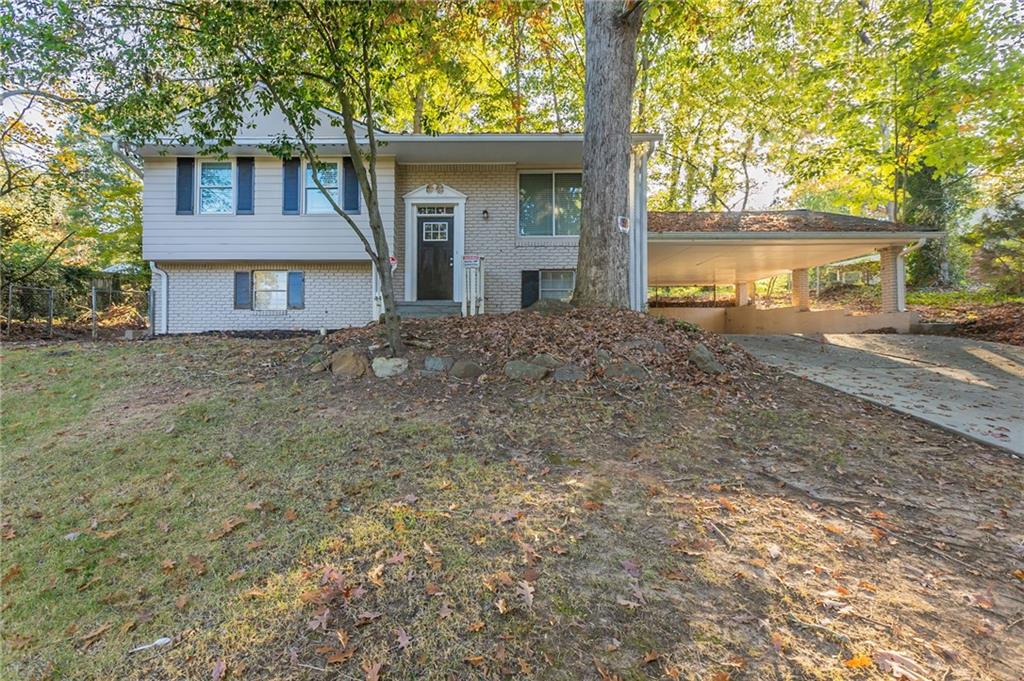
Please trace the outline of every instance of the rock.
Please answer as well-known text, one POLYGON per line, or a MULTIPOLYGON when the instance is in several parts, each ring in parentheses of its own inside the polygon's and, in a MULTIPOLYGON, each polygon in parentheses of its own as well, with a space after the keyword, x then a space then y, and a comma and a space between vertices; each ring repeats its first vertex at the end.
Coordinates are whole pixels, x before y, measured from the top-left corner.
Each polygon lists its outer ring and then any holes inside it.
POLYGON ((409 363, 408 359, 401 357, 378 357, 372 360, 372 369, 374 374, 379 378, 389 378, 400 375, 408 369, 409 363))
POLYGON ((451 368, 449 373, 453 376, 462 379, 474 379, 482 375, 484 372, 483 368, 475 362, 467 360, 459 360, 454 363, 451 368))
POLYGON ((531 364, 544 367, 551 369, 556 369, 564 364, 563 361, 548 353, 541 353, 534 356, 530 361, 531 364))
POLYGON ((426 371, 437 372, 444 372, 450 370, 454 364, 454 360, 452 357, 442 356, 427 356, 424 360, 424 368, 426 371))
POLYGON ((606 350, 600 348, 596 350, 596 356, 599 366, 604 366, 612 361, 612 355, 606 350))
POLYGON ((300 358, 300 363, 304 366, 310 366, 321 362, 330 351, 330 348, 324 345, 318 343, 311 346, 300 358))
POLYGON ((718 361, 710 350, 703 343, 697 343, 690 351, 688 357, 689 362, 705 373, 720 374, 726 371, 725 367, 718 361))
POLYGON ((517 380, 540 380, 546 377, 550 372, 550 368, 520 360, 514 360, 507 362, 504 368, 504 372, 509 378, 517 380))
POLYGON ((369 366, 369 362, 364 352, 358 348, 352 347, 348 347, 337 351, 332 354, 329 362, 331 371, 336 375, 348 378, 357 378, 363 376, 366 372, 369 366))
POLYGON ((322 360, 318 360, 313 364, 309 366, 310 373, 317 373, 325 371, 327 368, 327 364, 322 360))
POLYGON ((612 363, 605 368, 605 376, 609 378, 620 380, 640 379, 644 379, 648 377, 646 370, 641 366, 635 363, 626 361, 612 363))
POLYGON ((554 315, 567 313, 573 308, 569 303, 555 299, 540 299, 535 302, 526 309, 544 315, 554 315))
POLYGON ((559 367, 553 372, 553 379, 558 382, 578 382, 585 381, 588 377, 586 372, 579 365, 569 363, 559 367))

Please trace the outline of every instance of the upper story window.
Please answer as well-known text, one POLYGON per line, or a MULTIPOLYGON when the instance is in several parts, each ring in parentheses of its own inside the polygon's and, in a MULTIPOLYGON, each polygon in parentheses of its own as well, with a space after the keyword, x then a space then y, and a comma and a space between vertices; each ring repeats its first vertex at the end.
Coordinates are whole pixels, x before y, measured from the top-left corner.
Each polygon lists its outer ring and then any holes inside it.
POLYGON ((233 169, 231 161, 201 161, 199 176, 199 212, 203 214, 230 214, 234 212, 232 179, 233 175, 233 169))
POLYGON ((582 205, 582 174, 578 172, 524 172, 519 174, 519 235, 528 237, 537 236, 578 236, 580 232, 582 205))
MULTIPOLYGON (((314 181, 314 167, 307 163, 305 171, 305 212, 310 214, 319 213, 330 213, 334 210, 330 202, 314 181)), ((336 202, 340 202, 339 189, 339 177, 338 162, 326 162, 320 164, 316 171, 318 180, 331 195, 336 202)))
MULTIPOLYGON (((359 188, 351 158, 345 158, 341 163, 334 161, 321 162, 316 169, 316 177, 333 199, 346 213, 359 213, 359 188)), ((303 179, 304 205, 304 212, 308 214, 317 214, 332 213, 334 209, 330 202, 314 181, 314 166, 306 162, 303 179)))

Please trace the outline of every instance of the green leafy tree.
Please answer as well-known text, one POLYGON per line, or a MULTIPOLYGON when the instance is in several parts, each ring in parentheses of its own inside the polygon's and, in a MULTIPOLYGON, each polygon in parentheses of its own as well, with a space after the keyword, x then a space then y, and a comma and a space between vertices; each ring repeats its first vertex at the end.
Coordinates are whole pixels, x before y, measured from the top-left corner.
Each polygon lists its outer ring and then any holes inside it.
POLYGON ((1015 198, 1004 196, 998 203, 994 210, 984 216, 978 225, 965 236, 965 241, 975 249, 975 263, 982 277, 993 285, 999 292, 1014 295, 1024 295, 1024 206, 1019 197, 1015 198))

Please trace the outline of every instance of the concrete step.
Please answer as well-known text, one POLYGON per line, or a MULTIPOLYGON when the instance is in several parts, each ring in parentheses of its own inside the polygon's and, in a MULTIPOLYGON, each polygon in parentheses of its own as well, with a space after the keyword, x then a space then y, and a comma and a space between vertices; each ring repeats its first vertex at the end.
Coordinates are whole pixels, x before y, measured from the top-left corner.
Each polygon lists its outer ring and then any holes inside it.
POLYGON ((400 302, 397 307, 398 314, 404 318, 432 318, 461 315, 461 303, 449 301, 415 301, 413 302, 400 302))

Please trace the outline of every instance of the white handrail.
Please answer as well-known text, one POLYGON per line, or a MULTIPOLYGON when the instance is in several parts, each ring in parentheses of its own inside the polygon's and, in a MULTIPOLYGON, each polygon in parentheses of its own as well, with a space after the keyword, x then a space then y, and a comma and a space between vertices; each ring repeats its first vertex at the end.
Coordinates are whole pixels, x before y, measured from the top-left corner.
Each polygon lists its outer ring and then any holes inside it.
POLYGON ((463 267, 464 277, 463 294, 461 304, 463 317, 484 314, 484 302, 485 298, 484 283, 485 279, 484 264, 484 257, 479 257, 477 267, 463 267))

